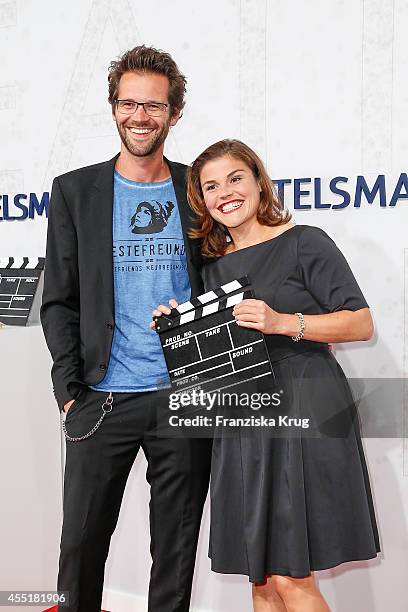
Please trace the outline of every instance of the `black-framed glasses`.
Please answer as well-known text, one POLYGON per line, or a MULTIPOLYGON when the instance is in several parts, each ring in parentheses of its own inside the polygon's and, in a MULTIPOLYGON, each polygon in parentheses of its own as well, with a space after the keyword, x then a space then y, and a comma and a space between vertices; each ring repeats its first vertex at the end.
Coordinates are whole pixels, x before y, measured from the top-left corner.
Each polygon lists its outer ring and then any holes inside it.
POLYGON ((169 106, 169 104, 151 101, 152 102, 139 102, 132 100, 122 100, 116 99, 115 102, 118 110, 121 114, 130 115, 134 114, 137 110, 139 106, 142 106, 145 113, 149 116, 155 117, 156 116, 160 116, 166 113, 169 106))

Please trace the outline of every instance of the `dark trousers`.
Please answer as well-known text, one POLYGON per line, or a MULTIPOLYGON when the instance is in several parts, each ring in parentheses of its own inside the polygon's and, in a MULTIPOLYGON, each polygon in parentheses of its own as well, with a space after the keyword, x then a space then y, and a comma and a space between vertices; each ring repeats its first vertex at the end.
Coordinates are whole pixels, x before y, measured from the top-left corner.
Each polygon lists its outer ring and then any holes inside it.
MULTIPOLYGON (((112 411, 106 415, 100 427, 87 439, 77 442, 67 441, 64 487, 64 512, 58 581, 58 591, 69 591, 70 607, 60 607, 60 612, 100 612, 105 568, 111 536, 115 528, 128 475, 140 447, 144 450, 148 465, 146 477, 151 487, 150 516, 151 551, 152 560, 148 612, 188 612, 199 528, 209 480, 211 441, 207 439, 191 439, 180 436, 161 435, 156 427, 170 416, 168 405, 159 391, 139 394, 123 393, 113 394, 112 411)), ((80 396, 68 411, 65 423, 68 434, 74 438, 89 432, 102 414, 101 406, 108 394, 89 390, 80 396)))

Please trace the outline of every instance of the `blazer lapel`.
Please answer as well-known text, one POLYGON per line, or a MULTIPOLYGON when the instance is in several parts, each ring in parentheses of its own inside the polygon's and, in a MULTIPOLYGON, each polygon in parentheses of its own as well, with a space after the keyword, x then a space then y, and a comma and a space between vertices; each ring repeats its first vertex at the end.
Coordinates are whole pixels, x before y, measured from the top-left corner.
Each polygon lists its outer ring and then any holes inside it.
POLYGON ((164 158, 169 167, 176 195, 182 226, 184 241, 185 242, 187 258, 195 260, 196 256, 196 241, 188 237, 188 231, 194 227, 194 215, 188 203, 186 192, 186 166, 172 162, 165 158, 164 158))
POLYGON ((195 216, 188 203, 186 192, 186 168, 184 165, 175 163, 170 161, 166 158, 164 158, 169 167, 176 195, 181 222, 186 252, 187 263, 191 287, 192 291, 192 295, 197 295, 203 292, 202 281, 198 272, 202 264, 201 258, 200 241, 189 237, 189 230, 195 228, 195 216))
POLYGON ((113 212, 113 181, 115 165, 119 153, 114 158, 104 163, 94 183, 93 198, 97 199, 97 204, 96 208, 98 216, 98 258, 101 272, 100 276, 104 282, 105 298, 111 309, 112 315, 114 315, 113 263, 112 247, 113 243, 113 230, 112 226, 113 212))

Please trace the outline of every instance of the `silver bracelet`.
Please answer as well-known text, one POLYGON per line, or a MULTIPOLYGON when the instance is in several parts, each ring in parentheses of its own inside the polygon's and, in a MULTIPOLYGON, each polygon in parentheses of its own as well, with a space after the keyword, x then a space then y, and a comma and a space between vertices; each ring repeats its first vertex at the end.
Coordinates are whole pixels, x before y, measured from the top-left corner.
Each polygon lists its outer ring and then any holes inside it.
POLYGON ((304 315, 301 313, 297 312, 296 315, 298 316, 300 324, 300 330, 296 336, 292 336, 292 340, 295 342, 299 342, 304 336, 305 330, 305 322, 304 315))

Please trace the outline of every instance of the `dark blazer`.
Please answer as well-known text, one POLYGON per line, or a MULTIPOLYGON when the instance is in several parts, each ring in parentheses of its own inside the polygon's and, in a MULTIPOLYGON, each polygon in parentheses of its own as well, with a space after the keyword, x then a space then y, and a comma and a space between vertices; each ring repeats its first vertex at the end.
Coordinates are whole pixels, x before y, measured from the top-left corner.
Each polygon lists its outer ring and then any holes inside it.
MULTIPOLYGON (((76 170, 55 178, 52 188, 48 225, 44 288, 41 312, 41 320, 47 344, 54 362, 51 373, 56 400, 61 411, 66 402, 74 398, 87 386, 99 383, 105 375, 109 360, 115 323, 113 278, 112 240, 113 175, 117 156, 108 161, 76 170)), ((186 199, 185 178, 186 166, 166 159, 171 173, 177 199, 185 242, 189 276, 193 296, 202 293, 202 282, 199 274, 200 260, 200 241, 189 239, 187 233, 192 226, 194 217, 186 199)))

